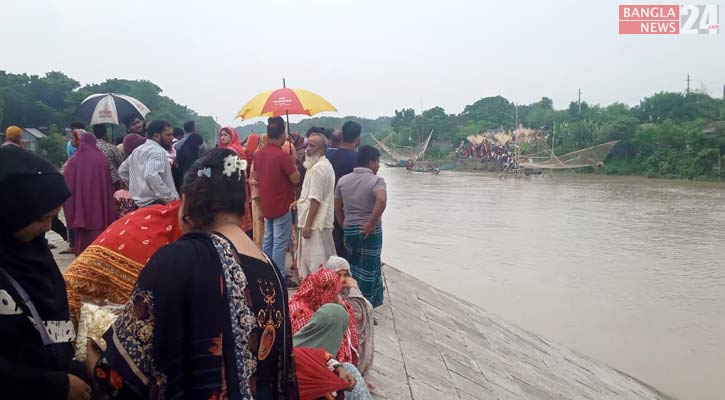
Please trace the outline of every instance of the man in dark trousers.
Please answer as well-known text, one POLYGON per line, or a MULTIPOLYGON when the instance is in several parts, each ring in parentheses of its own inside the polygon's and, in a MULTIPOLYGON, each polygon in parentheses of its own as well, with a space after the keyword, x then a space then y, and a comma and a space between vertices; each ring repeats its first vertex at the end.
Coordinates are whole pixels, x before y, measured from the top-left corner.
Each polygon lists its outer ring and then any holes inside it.
MULTIPOLYGON (((340 178, 352 172, 357 165, 357 148, 360 143, 361 125, 353 121, 346 121, 342 128, 341 141, 336 150, 327 156, 335 172, 335 181, 336 185, 340 178)), ((333 234, 337 255, 347 259, 347 252, 344 243, 344 231, 336 219, 334 223, 333 234)))

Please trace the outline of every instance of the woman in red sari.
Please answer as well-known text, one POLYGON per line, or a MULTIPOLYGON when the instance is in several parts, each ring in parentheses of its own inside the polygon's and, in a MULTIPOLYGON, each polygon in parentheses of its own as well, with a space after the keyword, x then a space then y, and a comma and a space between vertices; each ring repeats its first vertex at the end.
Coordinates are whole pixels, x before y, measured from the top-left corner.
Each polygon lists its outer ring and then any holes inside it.
MULTIPOLYGON (((235 151, 239 158, 247 160, 247 153, 242 145, 238 134, 234 128, 229 126, 227 126, 220 129, 218 138, 219 148, 228 148, 235 151)), ((245 205, 245 212, 242 220, 241 227, 250 238, 253 238, 253 223, 251 207, 251 198, 249 184, 247 183, 245 188, 247 201, 245 205)), ((249 169, 247 169, 245 179, 248 183, 249 179, 249 169)))
POLYGON ((178 216, 180 202, 178 200, 168 204, 149 206, 126 215, 112 224, 89 246, 74 260, 63 274, 65 280, 71 319, 77 324, 82 301, 99 302, 106 300, 120 305, 127 302, 140 272, 153 255, 160 247, 176 241, 182 234, 178 216))
POLYGON ((343 335, 342 344, 336 358, 341 362, 349 362, 356 366, 359 362, 357 326, 353 310, 350 304, 339 296, 343 284, 336 272, 328 269, 321 269, 313 274, 307 276, 302 282, 297 292, 290 297, 289 311, 292 322, 292 333, 295 334, 307 324, 317 310, 325 304, 336 303, 344 306, 350 316, 348 326, 343 335))

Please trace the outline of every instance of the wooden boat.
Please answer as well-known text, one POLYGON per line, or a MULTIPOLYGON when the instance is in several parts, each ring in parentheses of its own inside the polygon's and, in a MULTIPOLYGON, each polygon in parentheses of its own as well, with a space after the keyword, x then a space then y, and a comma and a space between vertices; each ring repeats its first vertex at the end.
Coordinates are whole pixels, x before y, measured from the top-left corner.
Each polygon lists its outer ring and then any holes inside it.
POLYGON ((438 167, 434 167, 431 169, 427 169, 420 166, 416 167, 406 167, 406 170, 410 172, 419 173, 425 173, 432 174, 436 175, 440 173, 440 169, 436 168, 438 167))

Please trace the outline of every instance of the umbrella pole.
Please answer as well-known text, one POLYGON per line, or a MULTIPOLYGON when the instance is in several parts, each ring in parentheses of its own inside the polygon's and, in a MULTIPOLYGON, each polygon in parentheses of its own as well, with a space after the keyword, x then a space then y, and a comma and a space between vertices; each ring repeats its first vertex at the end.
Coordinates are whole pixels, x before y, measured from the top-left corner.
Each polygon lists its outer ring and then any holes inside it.
POLYGON ((288 111, 286 111, 287 127, 287 140, 290 144, 290 156, 292 155, 293 149, 294 147, 291 138, 291 133, 289 119, 289 115, 288 111))

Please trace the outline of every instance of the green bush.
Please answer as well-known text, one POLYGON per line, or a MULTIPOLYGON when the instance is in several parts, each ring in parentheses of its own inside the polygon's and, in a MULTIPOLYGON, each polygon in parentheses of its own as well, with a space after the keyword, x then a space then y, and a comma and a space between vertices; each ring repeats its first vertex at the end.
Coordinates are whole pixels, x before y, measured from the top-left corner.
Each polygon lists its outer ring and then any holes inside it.
POLYGON ((63 162, 67 159, 66 155, 67 155, 66 151, 67 139, 59 134, 57 133, 49 133, 46 137, 39 140, 40 155, 41 155, 47 159, 53 164, 61 168, 63 162))

